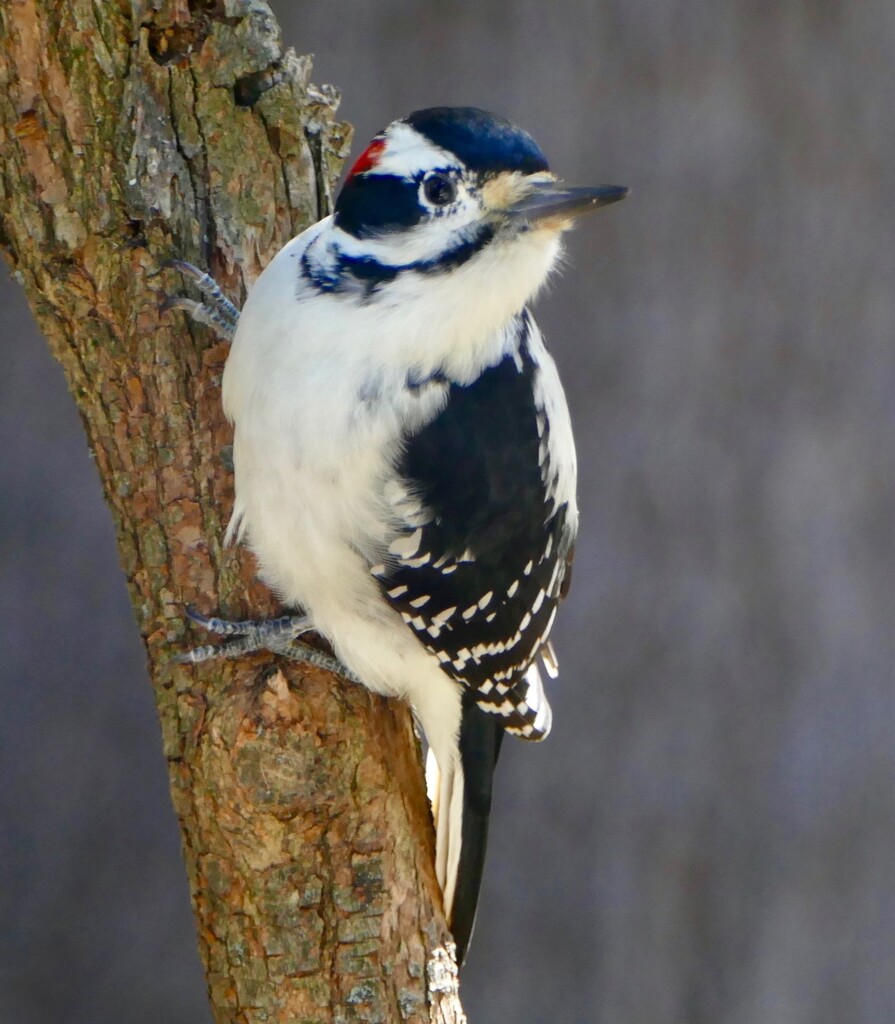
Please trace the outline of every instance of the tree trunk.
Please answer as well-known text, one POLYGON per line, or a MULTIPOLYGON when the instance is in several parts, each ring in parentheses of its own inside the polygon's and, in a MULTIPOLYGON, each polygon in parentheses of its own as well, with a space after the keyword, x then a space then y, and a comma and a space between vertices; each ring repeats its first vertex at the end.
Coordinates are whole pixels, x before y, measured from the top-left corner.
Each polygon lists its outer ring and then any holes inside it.
POLYGON ((171 653, 207 640, 183 624, 186 603, 233 618, 256 617, 277 611, 270 594, 253 580, 254 566, 245 552, 221 549, 221 538, 232 504, 230 432, 220 410, 219 385, 227 347, 177 313, 161 312, 163 298, 186 287, 174 271, 158 271, 165 258, 180 257, 207 268, 233 295, 239 295, 287 240, 326 212, 351 129, 335 120, 337 92, 309 84, 310 61, 283 49, 274 18, 263 0, 66 0, 0 0, 0 245, 64 371, 78 405, 116 527, 119 553, 149 662, 212 1004, 217 1021, 449 1021, 462 1019, 434 869, 432 831, 410 711, 324 673, 263 656, 191 668, 170 663, 171 653))

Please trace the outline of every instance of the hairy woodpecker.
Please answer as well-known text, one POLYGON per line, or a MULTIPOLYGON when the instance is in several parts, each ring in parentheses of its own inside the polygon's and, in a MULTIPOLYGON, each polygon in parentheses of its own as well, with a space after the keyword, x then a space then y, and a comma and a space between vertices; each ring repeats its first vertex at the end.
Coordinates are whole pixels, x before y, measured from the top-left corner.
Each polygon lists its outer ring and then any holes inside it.
POLYGON ((533 138, 506 120, 478 109, 444 107, 418 111, 382 130, 355 162, 336 201, 334 212, 287 244, 258 278, 239 317, 206 276, 202 281, 215 302, 210 318, 234 337, 223 379, 223 407, 234 425, 235 507, 227 537, 245 541, 259 560, 262 576, 297 614, 268 622, 234 623, 192 615, 197 622, 231 641, 187 653, 187 661, 263 648, 328 665, 375 691, 409 700, 429 742, 429 785, 437 836, 436 871, 461 963, 471 936, 483 865, 494 770, 504 732, 539 740, 550 730, 551 716, 539 666, 555 676, 556 662, 548 639, 558 605, 567 591, 577 526, 575 450, 566 402, 553 360, 527 307, 559 259, 561 235, 578 215, 623 198, 628 189, 613 186, 570 188, 557 181, 533 138), (301 644, 299 637, 312 629, 330 640, 337 661, 301 644))

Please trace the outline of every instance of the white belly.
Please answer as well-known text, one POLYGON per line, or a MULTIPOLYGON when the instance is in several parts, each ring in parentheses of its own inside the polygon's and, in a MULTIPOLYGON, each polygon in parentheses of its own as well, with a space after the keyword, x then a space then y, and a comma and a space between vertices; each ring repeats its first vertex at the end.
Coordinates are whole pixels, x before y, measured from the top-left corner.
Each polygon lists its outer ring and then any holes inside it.
POLYGON ((363 445, 338 465, 270 443, 259 449, 254 433, 247 438, 237 426, 234 460, 236 468, 237 508, 246 542, 258 559, 261 575, 286 604, 300 606, 313 621, 315 629, 330 641, 338 657, 374 691, 408 700, 419 715, 432 748, 446 757, 453 748, 460 717, 460 692, 397 614, 383 600, 369 567, 381 558, 393 534, 383 531, 382 488, 369 486, 382 475, 383 464, 363 445))

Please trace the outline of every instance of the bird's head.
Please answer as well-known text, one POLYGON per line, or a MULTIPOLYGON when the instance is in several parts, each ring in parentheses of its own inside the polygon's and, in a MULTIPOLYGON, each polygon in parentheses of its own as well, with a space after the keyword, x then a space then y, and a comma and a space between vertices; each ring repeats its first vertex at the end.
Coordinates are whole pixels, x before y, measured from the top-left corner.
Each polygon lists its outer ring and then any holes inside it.
POLYGON ((361 274, 381 275, 381 284, 407 275, 443 278, 462 267, 468 286, 469 270, 486 288, 509 288, 512 303, 524 304, 545 279, 557 256, 559 235, 582 214, 622 199, 629 190, 619 186, 568 187, 551 174, 545 156, 530 135, 505 119, 475 108, 438 107, 418 111, 393 123, 377 135, 352 166, 335 204, 333 227, 340 237, 340 249, 361 274))

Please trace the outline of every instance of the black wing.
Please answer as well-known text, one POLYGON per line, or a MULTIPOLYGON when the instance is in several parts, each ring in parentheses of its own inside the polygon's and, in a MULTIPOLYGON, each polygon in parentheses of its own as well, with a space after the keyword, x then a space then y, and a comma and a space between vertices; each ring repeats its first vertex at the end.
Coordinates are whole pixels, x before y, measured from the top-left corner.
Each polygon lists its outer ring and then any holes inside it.
POLYGON ((451 382, 446 407, 425 427, 408 439, 398 469, 403 487, 422 502, 424 523, 410 522, 390 549, 392 560, 376 570, 387 599, 449 675, 470 689, 481 709, 502 716, 507 730, 536 740, 546 734, 550 716, 538 718, 533 686, 540 692, 540 679, 529 673, 548 636, 568 572, 574 540, 574 516, 566 502, 556 503, 556 475, 547 410, 539 403, 536 379, 541 370, 529 344, 533 325, 526 311, 517 320, 518 348, 467 386, 451 382))

